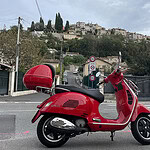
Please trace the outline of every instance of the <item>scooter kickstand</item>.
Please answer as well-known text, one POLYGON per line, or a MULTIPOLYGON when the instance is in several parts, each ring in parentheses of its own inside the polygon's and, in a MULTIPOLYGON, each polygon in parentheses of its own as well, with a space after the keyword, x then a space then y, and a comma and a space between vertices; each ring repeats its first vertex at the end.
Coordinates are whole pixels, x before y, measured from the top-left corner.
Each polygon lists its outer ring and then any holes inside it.
POLYGON ((114 141, 115 131, 111 131, 111 136, 110 134, 111 141, 114 141))

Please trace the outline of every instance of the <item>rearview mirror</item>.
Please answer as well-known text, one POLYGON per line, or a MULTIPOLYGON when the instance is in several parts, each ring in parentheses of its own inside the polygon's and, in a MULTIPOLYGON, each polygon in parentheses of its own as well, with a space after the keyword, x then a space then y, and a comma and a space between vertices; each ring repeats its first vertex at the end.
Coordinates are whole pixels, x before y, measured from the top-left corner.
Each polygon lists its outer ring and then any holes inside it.
POLYGON ((121 52, 119 50, 118 62, 118 70, 120 68, 121 60, 121 52))
POLYGON ((102 74, 99 72, 98 72, 96 73, 96 77, 98 77, 102 74))
POLYGON ((119 52, 119 63, 121 63, 121 52, 119 52))

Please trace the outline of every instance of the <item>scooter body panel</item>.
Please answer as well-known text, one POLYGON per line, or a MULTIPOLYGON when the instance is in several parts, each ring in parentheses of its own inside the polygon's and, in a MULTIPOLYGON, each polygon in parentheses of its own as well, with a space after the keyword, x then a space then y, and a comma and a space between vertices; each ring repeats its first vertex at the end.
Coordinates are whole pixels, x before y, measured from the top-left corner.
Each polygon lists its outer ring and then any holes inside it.
POLYGON ((150 109, 149 109, 142 104, 138 103, 133 115, 131 119, 131 121, 135 121, 137 117, 141 114, 150 114, 150 109))
POLYGON ((92 112, 88 119, 89 125, 93 132, 94 131, 110 131, 121 130, 125 128, 128 124, 134 112, 134 110, 136 106, 136 98, 138 98, 134 95, 132 93, 128 87, 126 83, 122 80, 123 81, 116 83, 118 84, 114 84, 116 98, 116 106, 118 114, 118 117, 115 119, 109 119, 103 118, 100 114, 100 110, 99 112, 100 107, 96 109, 95 109, 99 104, 95 101, 92 102, 93 106, 92 112), (127 90, 130 91, 130 95, 132 94, 132 102, 129 100, 127 92, 126 92, 127 90))
POLYGON ((116 99, 116 108, 118 113, 118 117, 115 119, 107 119, 100 115, 100 103, 92 98, 89 97, 80 93, 72 92, 65 92, 56 94, 51 97, 44 102, 37 108, 41 108, 40 109, 35 116, 31 122, 35 122, 42 114, 57 114, 75 116, 81 117, 86 119, 89 126, 92 132, 99 131, 112 131, 121 130, 125 128, 128 124, 131 121, 135 121, 135 120, 140 113, 149 113, 149 111, 147 108, 140 104, 138 104, 138 100, 137 97, 133 91, 123 78, 123 76, 121 73, 119 76, 113 72, 109 77, 108 79, 112 84, 116 92, 115 91, 116 99))
POLYGON ((97 101, 93 100, 92 103, 93 105, 91 113, 87 118, 88 122, 88 126, 89 126, 92 132, 101 131, 111 131, 120 130, 126 127, 126 123, 125 125, 119 125, 119 123, 123 121, 122 118, 124 118, 123 114, 120 114, 120 118, 115 119, 111 119, 105 118, 100 114, 100 107, 101 103, 100 105, 97 101))
POLYGON ((46 114, 58 114, 71 115, 80 117, 85 118, 90 115, 92 109, 91 108, 92 104, 91 103, 91 98, 82 94, 74 92, 63 92, 65 93, 61 93, 54 95, 41 104, 41 105, 37 107, 40 108, 39 113, 38 112, 32 121, 33 122, 34 122, 41 116, 39 115, 46 114))

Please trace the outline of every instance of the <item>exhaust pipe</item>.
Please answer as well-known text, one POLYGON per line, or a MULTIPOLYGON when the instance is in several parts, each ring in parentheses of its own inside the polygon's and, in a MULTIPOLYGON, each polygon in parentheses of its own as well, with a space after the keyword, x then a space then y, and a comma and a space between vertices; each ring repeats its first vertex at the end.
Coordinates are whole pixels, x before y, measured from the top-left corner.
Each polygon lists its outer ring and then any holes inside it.
POLYGON ((90 131, 86 128, 81 128, 76 126, 76 125, 69 121, 65 119, 58 117, 53 118, 50 122, 50 125, 53 129, 58 131, 59 132, 64 133, 68 133, 72 134, 73 133, 77 134, 86 132, 90 131))

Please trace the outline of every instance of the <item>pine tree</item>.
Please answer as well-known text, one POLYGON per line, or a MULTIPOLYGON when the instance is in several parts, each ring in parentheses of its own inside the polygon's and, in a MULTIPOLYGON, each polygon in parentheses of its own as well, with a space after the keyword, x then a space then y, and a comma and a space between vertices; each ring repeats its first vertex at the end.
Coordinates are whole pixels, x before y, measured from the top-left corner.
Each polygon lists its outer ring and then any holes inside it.
POLYGON ((69 29, 69 21, 66 21, 65 30, 66 33, 69 29))

